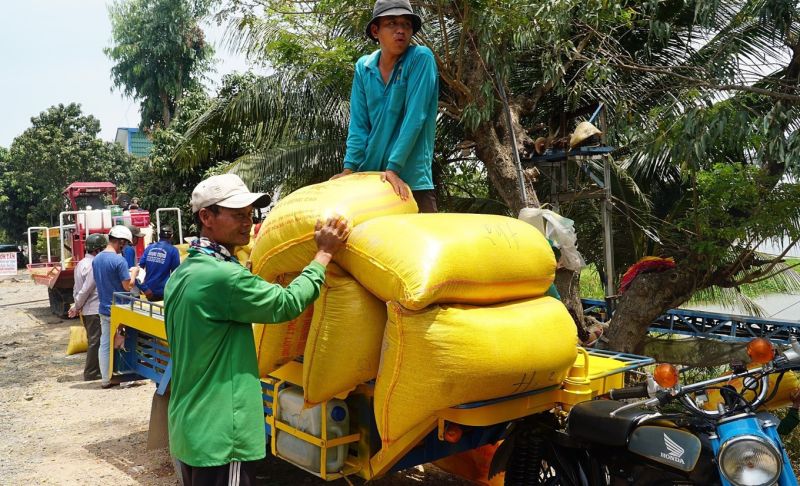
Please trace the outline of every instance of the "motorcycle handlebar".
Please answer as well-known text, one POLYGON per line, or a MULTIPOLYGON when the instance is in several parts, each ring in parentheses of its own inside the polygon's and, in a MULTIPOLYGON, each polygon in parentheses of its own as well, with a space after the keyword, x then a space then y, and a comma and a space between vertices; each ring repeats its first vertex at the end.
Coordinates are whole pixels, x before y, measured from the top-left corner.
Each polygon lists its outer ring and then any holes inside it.
POLYGON ((641 384, 629 387, 617 389, 611 389, 608 394, 612 400, 628 399, 645 398, 649 397, 647 382, 641 384))

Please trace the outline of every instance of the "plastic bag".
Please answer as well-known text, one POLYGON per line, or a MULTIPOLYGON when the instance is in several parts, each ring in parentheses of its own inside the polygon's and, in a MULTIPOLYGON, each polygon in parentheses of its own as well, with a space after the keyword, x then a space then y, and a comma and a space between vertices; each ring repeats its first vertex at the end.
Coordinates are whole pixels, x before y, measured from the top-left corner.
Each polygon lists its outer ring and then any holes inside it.
POLYGON ((578 272, 587 265, 577 249, 577 237, 574 226, 574 221, 550 210, 538 208, 524 208, 520 211, 519 219, 529 223, 541 230, 539 223, 541 217, 547 222, 546 227, 546 237, 554 243, 554 246, 560 250, 561 256, 558 262, 559 267, 578 272))

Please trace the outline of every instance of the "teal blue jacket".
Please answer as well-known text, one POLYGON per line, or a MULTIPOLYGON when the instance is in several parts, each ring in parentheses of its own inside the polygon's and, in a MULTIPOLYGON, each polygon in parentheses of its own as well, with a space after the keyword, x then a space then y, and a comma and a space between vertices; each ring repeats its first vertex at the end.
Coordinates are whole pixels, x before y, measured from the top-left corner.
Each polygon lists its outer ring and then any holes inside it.
POLYGON ((394 66, 388 85, 384 83, 378 64, 381 51, 376 51, 359 59, 356 64, 351 94, 351 113, 344 167, 356 172, 394 170, 414 190, 433 190, 432 163, 438 102, 439 80, 436 62, 432 52, 425 46, 410 46, 394 66))

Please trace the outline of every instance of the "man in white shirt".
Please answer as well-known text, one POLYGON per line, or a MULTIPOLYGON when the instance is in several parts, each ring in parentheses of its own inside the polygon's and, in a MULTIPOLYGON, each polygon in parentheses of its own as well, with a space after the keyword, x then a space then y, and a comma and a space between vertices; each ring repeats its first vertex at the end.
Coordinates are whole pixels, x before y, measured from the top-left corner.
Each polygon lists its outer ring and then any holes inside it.
POLYGON ((87 237, 85 256, 77 265, 74 272, 74 283, 73 294, 75 305, 69 311, 69 317, 74 317, 80 314, 86 331, 88 342, 88 347, 84 372, 84 381, 93 381, 101 378, 101 374, 99 362, 99 352, 101 333, 101 326, 99 312, 99 300, 93 274, 92 263, 96 254, 104 249, 109 242, 104 234, 92 234, 87 237))

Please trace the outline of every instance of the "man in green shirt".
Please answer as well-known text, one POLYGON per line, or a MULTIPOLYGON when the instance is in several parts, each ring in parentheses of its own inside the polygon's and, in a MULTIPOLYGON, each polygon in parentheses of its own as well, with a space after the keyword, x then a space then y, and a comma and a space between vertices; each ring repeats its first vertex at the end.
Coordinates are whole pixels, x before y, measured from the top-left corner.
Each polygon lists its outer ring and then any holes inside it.
POLYGON ((269 283, 245 269, 232 255, 234 247, 249 243, 253 207, 265 207, 269 200, 266 194, 251 193, 237 175, 225 174, 204 179, 192 192, 191 207, 201 235, 191 245, 186 259, 171 276, 165 289, 165 320, 172 361, 172 378, 168 417, 171 454, 179 461, 184 485, 255 484, 255 462, 265 457, 266 448, 263 405, 251 322, 276 323, 294 319, 317 298, 325 276, 325 267, 345 242, 349 232, 348 222, 335 218, 318 224, 315 235, 318 251, 313 260, 287 288, 269 283))

